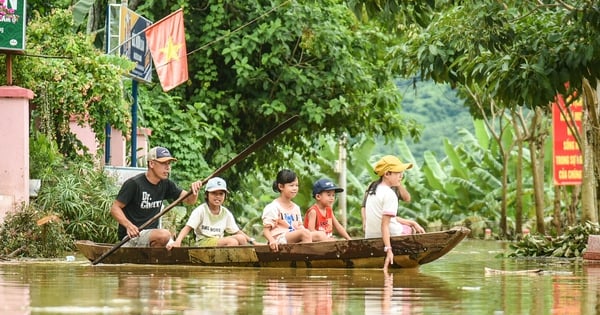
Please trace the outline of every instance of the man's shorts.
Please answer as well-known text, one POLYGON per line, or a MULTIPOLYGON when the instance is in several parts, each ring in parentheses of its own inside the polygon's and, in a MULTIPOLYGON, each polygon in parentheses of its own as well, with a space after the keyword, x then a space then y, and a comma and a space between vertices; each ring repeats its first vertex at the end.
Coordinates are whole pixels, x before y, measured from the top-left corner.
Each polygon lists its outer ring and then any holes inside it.
POLYGON ((150 247, 150 235, 152 231, 152 229, 146 229, 141 231, 140 230, 140 235, 137 237, 131 239, 122 246, 123 247, 150 247))

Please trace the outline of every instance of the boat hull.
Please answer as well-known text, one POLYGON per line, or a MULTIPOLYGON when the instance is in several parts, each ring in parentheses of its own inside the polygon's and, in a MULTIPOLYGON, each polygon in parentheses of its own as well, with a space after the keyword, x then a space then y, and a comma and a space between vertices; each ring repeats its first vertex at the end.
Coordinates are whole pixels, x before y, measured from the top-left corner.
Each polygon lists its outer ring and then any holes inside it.
MULTIPOLYGON (((381 268, 385 259, 384 246, 381 238, 341 240, 307 243, 287 244, 279 246, 279 252, 271 252, 267 245, 218 247, 181 247, 170 250, 163 248, 140 248, 122 247, 102 260, 102 264, 127 264, 184 265, 242 267, 311 268, 381 268)), ((444 231, 391 237, 391 243, 394 254, 394 263, 390 268, 413 268, 436 260, 450 251, 456 246, 471 232, 468 228, 458 227, 444 231)), ((93 261, 116 245, 110 244, 101 244, 90 241, 76 241, 76 247, 88 260, 93 261)))

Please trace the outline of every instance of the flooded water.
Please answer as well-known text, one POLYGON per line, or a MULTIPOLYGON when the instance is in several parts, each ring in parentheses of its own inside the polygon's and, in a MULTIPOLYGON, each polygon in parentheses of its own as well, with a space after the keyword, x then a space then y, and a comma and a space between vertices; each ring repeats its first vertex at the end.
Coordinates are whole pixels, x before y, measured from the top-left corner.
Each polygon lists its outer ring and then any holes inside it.
POLYGON ((551 261, 497 258, 508 247, 504 242, 465 240, 449 254, 434 262, 412 270, 396 270, 387 274, 375 269, 274 269, 123 265, 93 265, 80 256, 75 261, 31 262, 8 261, 0 263, 0 314, 320 314, 578 314, 598 314, 600 302, 600 264, 595 266, 576 261, 551 261), (516 273, 540 268, 542 272, 516 273), (486 273, 486 267, 494 270, 486 273))

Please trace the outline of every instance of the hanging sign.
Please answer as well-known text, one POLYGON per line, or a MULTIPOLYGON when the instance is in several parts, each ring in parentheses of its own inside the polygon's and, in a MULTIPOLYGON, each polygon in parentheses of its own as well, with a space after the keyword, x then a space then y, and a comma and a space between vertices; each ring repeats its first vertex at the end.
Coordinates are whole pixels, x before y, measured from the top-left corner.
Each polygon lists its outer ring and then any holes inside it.
POLYGON ((0 0, 0 50, 19 51, 24 51, 25 49, 26 10, 26 0, 0 0))
POLYGON ((557 95, 557 102, 553 104, 552 108, 553 126, 553 172, 555 185, 578 185, 582 183, 583 173, 583 163, 581 151, 571 130, 581 133, 582 112, 583 106, 580 98, 572 102, 568 107, 572 115, 562 115, 561 112, 568 113, 563 96, 557 95))

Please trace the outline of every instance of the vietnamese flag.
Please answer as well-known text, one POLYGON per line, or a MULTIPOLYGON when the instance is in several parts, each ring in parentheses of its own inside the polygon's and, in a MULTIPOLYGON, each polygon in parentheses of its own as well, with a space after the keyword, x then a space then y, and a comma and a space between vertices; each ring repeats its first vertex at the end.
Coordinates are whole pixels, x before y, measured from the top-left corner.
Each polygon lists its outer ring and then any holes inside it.
POLYGON ((166 92, 188 80, 188 72, 187 57, 184 26, 183 10, 179 9, 168 16, 153 24, 145 30, 146 39, 151 53, 162 88, 166 92))

